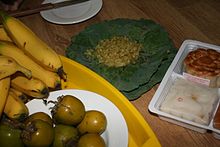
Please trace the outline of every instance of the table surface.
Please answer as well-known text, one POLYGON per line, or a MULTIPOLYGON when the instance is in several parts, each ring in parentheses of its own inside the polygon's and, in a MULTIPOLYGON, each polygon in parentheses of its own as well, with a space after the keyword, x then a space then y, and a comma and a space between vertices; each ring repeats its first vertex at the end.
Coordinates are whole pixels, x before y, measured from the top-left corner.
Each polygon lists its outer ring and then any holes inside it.
MULTIPOLYGON (((176 48, 179 48, 184 40, 189 39, 199 40, 200 41, 220 45, 220 0, 183 0, 179 1, 173 0, 103 0, 103 6, 100 12, 92 18, 86 21, 80 23, 68 25, 59 25, 47 22, 38 14, 18 18, 22 21, 29 27, 43 40, 49 45, 58 53, 64 55, 65 53, 65 49, 70 43, 71 37, 77 34, 85 28, 86 26, 106 20, 118 18, 124 18, 139 19, 141 18, 150 19, 162 25, 166 29, 175 45, 176 48)), ((204 133, 199 133, 162 120, 157 116, 150 113, 147 109, 148 105, 154 94, 158 86, 157 85, 138 99, 131 102, 142 115, 155 133, 162 146, 167 147, 176 147, 183 146, 192 147, 197 146, 201 147, 210 146, 215 147, 220 146, 220 140, 215 139, 211 133, 212 132, 204 133)), ((36 4, 42 2, 39 0, 32 0, 32 4, 36 4)))

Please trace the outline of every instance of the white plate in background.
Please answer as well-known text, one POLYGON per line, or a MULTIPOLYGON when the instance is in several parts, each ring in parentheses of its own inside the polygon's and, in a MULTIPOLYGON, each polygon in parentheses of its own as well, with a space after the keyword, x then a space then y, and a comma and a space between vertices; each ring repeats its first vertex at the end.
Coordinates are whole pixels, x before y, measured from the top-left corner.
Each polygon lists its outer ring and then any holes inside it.
MULTIPOLYGON (((41 11, 40 14, 44 19, 50 22, 57 24, 72 24, 81 22, 86 20, 89 19, 94 16, 101 10, 103 2, 101 1, 103 0, 89 0, 89 1, 73 5, 63 7, 49 10, 41 11)), ((46 0, 42 3, 55 3, 64 1, 66 0, 46 0)))
MULTIPOLYGON (((105 131, 102 135, 103 139, 104 139, 107 146, 108 147, 127 147, 128 145, 128 130, 126 122, 121 112, 120 111, 111 101, 104 97, 93 92, 82 90, 76 90, 71 89, 67 90, 60 90, 52 92, 50 92, 50 94, 47 100, 57 101, 57 97, 64 95, 72 95, 76 97, 82 101, 85 106, 86 110, 96 110, 100 111, 104 113, 107 119, 107 127, 105 131)), ((51 117, 50 108, 54 106, 54 104, 50 103, 46 105, 45 104, 42 99, 35 99, 33 100, 32 100, 26 104, 29 110, 30 115, 31 114, 37 112, 44 112, 50 115, 51 117)))

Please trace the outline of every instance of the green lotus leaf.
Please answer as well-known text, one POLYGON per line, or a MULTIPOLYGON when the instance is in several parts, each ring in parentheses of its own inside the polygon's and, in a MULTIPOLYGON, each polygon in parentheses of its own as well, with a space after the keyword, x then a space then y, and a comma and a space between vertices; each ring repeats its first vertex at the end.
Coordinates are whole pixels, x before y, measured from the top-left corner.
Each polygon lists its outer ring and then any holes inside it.
MULTIPOLYGON (((176 50, 166 31, 160 25, 156 23, 151 20, 142 19, 138 20, 124 19, 115 19, 113 20, 105 21, 89 26, 77 35, 72 37, 72 41, 70 45, 66 48, 66 56, 71 59, 76 61, 86 66, 100 75, 108 81, 119 90, 125 93, 129 93, 138 89, 143 85, 147 85, 149 88, 142 88, 146 90, 145 91, 163 79, 164 71, 160 76, 156 76, 158 69, 166 59, 168 64, 172 63, 171 62, 173 57, 169 60, 167 60, 169 54, 175 54, 176 50), (85 55, 85 52, 89 49, 94 49, 100 41, 106 39, 110 39, 117 36, 124 36, 142 45, 137 61, 133 64, 129 64, 125 66, 121 67, 109 67, 103 64, 100 64, 98 60, 94 58, 92 59, 85 55), (155 78, 156 80, 150 79, 155 78)), ((137 96, 132 97, 131 99, 137 98, 137 96)))
POLYGON ((121 93, 125 95, 129 100, 134 100, 138 98, 147 91, 148 91, 154 86, 159 83, 164 76, 172 61, 172 60, 175 56, 175 54, 169 54, 168 58, 162 62, 162 63, 159 67, 158 69, 153 75, 150 79, 150 80, 145 83, 146 84, 141 85, 140 84, 138 88, 131 90, 133 91, 121 91, 121 93))

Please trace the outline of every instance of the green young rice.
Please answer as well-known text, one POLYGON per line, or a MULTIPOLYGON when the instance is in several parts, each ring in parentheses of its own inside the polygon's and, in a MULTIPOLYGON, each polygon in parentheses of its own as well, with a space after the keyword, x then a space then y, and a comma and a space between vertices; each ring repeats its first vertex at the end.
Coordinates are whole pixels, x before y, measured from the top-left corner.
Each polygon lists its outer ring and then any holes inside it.
POLYGON ((86 51, 86 55, 91 58, 97 58, 99 62, 107 66, 112 67, 120 67, 125 66, 131 63, 136 63, 134 62, 138 59, 140 50, 141 48, 141 44, 140 44, 135 41, 131 41, 129 38, 119 36, 121 37, 114 37, 110 39, 101 40, 95 48, 96 49, 89 49, 86 51))

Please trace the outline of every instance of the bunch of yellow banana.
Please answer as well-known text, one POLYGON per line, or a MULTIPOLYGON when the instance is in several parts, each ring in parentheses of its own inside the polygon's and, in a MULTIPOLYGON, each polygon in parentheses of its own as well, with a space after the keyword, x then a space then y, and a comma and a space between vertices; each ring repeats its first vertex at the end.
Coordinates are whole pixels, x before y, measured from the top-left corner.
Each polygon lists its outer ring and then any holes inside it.
POLYGON ((58 54, 43 41, 32 31, 24 24, 22 22, 15 18, 10 16, 3 13, 0 14, 2 16, 3 22, 3 26, 9 36, 13 42, 29 56, 34 59, 37 63, 49 70, 58 73, 61 77, 64 74, 63 67, 61 60, 58 54))
POLYGON ((66 75, 63 69, 62 62, 58 54, 43 41, 35 34, 23 23, 18 19, 10 16, 0 11, 0 16, 2 20, 2 24, 0 27, 0 94, 0 118, 3 111, 10 119, 20 119, 28 115, 28 110, 25 104, 27 101, 26 97, 37 98, 47 98, 50 90, 56 90, 61 88, 61 79, 66 80, 66 75), (12 60, 9 62, 5 62, 6 58, 12 60), (7 64, 9 66, 3 66, 7 64))
POLYGON ((8 95, 10 87, 11 78, 11 74, 12 75, 18 72, 22 72, 26 77, 31 78, 32 75, 30 70, 27 69, 16 62, 13 58, 6 56, 0 55, 0 118, 1 116, 3 111, 8 100, 8 95))
POLYGON ((53 89, 57 89, 60 87, 61 81, 59 75, 56 73, 48 70, 44 68, 38 64, 30 57, 26 55, 23 51, 13 44, 12 43, 2 42, 0 40, 0 54, 11 57, 17 61, 18 63, 26 68, 31 70, 32 74, 33 77, 37 77, 37 78, 45 83, 49 88, 53 89))

